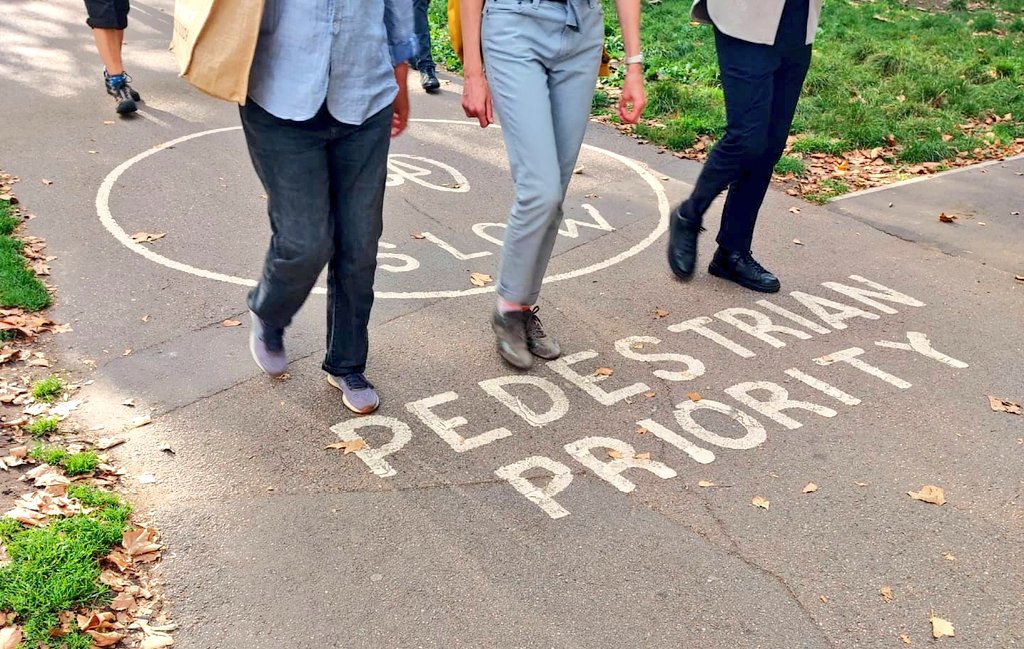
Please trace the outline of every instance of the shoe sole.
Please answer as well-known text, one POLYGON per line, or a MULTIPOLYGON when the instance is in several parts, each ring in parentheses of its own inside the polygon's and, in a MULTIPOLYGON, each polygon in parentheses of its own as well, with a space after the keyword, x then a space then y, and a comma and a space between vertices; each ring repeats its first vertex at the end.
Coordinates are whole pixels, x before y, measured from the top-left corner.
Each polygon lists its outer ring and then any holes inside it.
POLYGON ((561 350, 553 354, 546 355, 539 353, 535 349, 527 347, 531 354, 536 357, 545 360, 555 360, 559 358, 562 354, 561 350))
POLYGON ((353 413, 361 415, 367 415, 372 413, 379 409, 380 403, 379 397, 371 409, 365 410, 358 409, 350 403, 341 386, 337 382, 332 375, 328 375, 327 380, 328 384, 342 392, 342 401, 344 406, 353 413))
POLYGON ((133 113, 137 112, 138 108, 134 101, 132 103, 124 106, 120 105, 116 106, 115 112, 120 115, 124 115, 133 113))
POLYGON ((712 275, 730 281, 750 290, 763 293, 776 293, 780 291, 781 287, 781 283, 771 287, 766 287, 761 285, 757 285, 739 278, 735 276, 727 271, 712 263, 708 268, 708 272, 712 275))
POLYGON ((258 367, 266 374, 274 378, 277 378, 283 375, 287 372, 287 367, 279 372, 274 372, 263 366, 259 360, 255 348, 255 341, 253 336, 250 336, 249 343, 249 347, 252 358, 258 367))

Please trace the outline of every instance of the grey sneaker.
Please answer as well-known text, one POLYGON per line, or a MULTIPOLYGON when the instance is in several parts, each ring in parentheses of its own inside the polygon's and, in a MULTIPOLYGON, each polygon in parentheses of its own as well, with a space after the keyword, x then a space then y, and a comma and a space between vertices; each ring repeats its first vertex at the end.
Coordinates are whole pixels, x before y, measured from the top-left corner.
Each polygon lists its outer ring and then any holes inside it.
POLYGON ((556 340, 547 336, 542 327, 540 319, 537 315, 539 308, 535 306, 533 309, 527 312, 526 333, 527 345, 530 352, 536 356, 546 360, 553 360, 558 358, 561 354, 561 350, 559 345, 556 340))
POLYGON ((497 339, 497 348, 499 353, 508 363, 517 368, 525 370, 531 368, 533 364, 533 357, 530 352, 527 342, 527 322, 532 315, 531 311, 513 311, 503 312, 496 309, 492 317, 492 327, 497 339))
POLYGON ((379 396, 374 387, 365 377, 362 373, 352 373, 341 376, 328 375, 328 384, 342 391, 343 395, 342 399, 344 406, 356 414, 367 415, 378 409, 380 402, 379 396))
POLYGON ((251 355, 258 366, 267 374, 274 377, 283 375, 287 369, 288 362, 283 343, 284 330, 267 326, 254 312, 250 311, 252 323, 249 342, 251 355))

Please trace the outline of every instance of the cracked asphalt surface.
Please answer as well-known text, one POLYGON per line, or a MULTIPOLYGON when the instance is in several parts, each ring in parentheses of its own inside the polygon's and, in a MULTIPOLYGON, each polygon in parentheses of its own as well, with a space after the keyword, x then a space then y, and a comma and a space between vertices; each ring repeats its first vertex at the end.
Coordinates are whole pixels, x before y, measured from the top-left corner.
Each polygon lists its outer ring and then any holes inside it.
MULTIPOLYGON (((168 550, 163 569, 180 628, 176 645, 187 649, 367 647, 895 647, 930 643, 930 613, 952 621, 957 633, 942 644, 996 649, 1024 644, 1023 418, 990 410, 987 395, 1024 403, 1024 281, 1020 159, 789 213, 796 200, 772 191, 763 212, 754 253, 783 279, 783 293, 761 297, 701 273, 689 285, 673 281, 664 263, 664 206, 683 198, 700 168, 593 124, 569 200, 566 223, 540 304, 545 325, 562 343, 569 360, 518 375, 496 357, 487 321, 494 294, 473 289, 468 272, 494 273, 511 187, 498 131, 464 124, 453 82, 437 97, 414 96, 415 124, 394 146, 369 374, 385 401, 377 418, 352 420, 320 372, 325 298, 313 294, 288 335, 292 376, 283 382, 261 376, 246 351, 247 328, 220 324, 245 313, 245 283, 257 273, 268 233, 261 190, 245 154, 235 108, 202 96, 176 77, 168 53, 171 1, 134 2, 126 56, 147 105, 134 120, 113 120, 78 4, 63 0, 12 6, 0 45, 3 168, 22 177, 16 191, 33 214, 30 232, 47 237, 59 296, 54 318, 73 323, 75 332, 56 339, 64 365, 96 382, 84 391, 83 421, 115 429, 150 407, 157 423, 132 432, 118 460, 157 483, 132 486, 135 498, 159 525, 168 550), (143 252, 117 240, 117 231, 167 233, 143 252), (906 495, 930 483, 945 489, 946 505, 920 503, 906 495), (370 449, 347 455, 324 446, 357 434, 370 449), (806 407, 774 412, 768 396, 779 388, 806 407), (938 210, 966 215, 954 227, 935 223, 938 210)), ((717 211, 701 244, 709 261, 717 211)))

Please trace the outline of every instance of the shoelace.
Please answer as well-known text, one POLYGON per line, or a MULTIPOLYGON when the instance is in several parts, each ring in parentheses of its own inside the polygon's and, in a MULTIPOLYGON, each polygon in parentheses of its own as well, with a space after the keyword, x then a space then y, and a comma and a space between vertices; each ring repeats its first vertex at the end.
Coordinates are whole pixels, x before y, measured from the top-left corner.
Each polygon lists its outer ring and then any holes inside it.
POLYGON ((742 261, 749 265, 755 270, 759 273, 763 274, 768 272, 761 264, 754 259, 751 252, 747 252, 742 258, 742 261))
POLYGON ((341 377, 348 388, 355 391, 368 389, 372 389, 373 385, 368 381, 362 373, 353 373, 341 377))
POLYGON ((530 310, 525 312, 528 318, 526 323, 527 335, 533 338, 542 338, 546 336, 542 328, 542 324, 537 314, 540 310, 540 306, 535 306, 530 310))

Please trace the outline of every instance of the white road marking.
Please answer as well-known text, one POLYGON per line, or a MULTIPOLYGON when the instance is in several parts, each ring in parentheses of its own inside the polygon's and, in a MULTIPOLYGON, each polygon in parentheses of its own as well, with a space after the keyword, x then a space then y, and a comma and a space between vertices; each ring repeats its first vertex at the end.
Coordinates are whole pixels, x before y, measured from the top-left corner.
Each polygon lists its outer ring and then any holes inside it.
POLYGON ((479 386, 496 399, 522 418, 530 425, 536 427, 541 427, 559 420, 569 412, 569 402, 563 390, 549 380, 529 375, 513 375, 480 381, 479 386), (512 394, 504 388, 509 385, 530 385, 540 389, 551 400, 551 405, 545 413, 538 413, 524 404, 520 398, 512 394))
POLYGON ((851 395, 815 377, 805 373, 795 368, 792 368, 785 371, 786 374, 799 381, 847 405, 854 406, 859 405, 862 401, 858 398, 851 395))
POLYGON ((787 318, 811 331, 822 334, 828 334, 832 331, 824 327, 819 324, 789 310, 774 304, 767 300, 762 299, 757 301, 758 305, 765 309, 787 318))
POLYGON ((596 208, 589 204, 583 204, 582 206, 590 215, 593 220, 593 224, 581 221, 575 219, 565 218, 562 225, 558 230, 558 234, 564 236, 575 239, 579 237, 579 228, 582 227, 607 231, 614 231, 615 229, 600 213, 596 208))
MULTIPOLYGON (((255 280, 233 276, 196 267, 169 259, 144 246, 133 241, 113 217, 109 205, 111 193, 118 180, 131 167, 155 154, 188 141, 209 135, 241 130, 240 125, 203 131, 180 137, 155 146, 132 157, 119 165, 106 176, 97 192, 96 201, 97 213, 102 224, 125 247, 147 259, 164 267, 207 279, 248 287, 256 286, 255 280)), ((617 161, 633 171, 650 187, 656 196, 659 220, 654 230, 642 240, 628 249, 600 262, 581 268, 545 277, 543 283, 557 282, 572 279, 606 269, 640 253, 661 237, 668 230, 670 211, 668 198, 662 183, 639 162, 611 151, 584 143, 583 149, 603 155, 617 161)), ((459 290, 416 291, 404 292, 379 291, 374 294, 378 299, 432 299, 458 297, 490 293, 495 290, 494 286, 459 290)), ((458 120, 413 118, 410 122, 478 126, 476 122, 458 120)), ((318 287, 313 289, 313 294, 327 294, 325 289, 318 287)))
POLYGON ((813 336, 801 330, 775 325, 769 317, 756 310, 740 307, 733 307, 717 312, 715 317, 776 348, 786 347, 784 342, 768 332, 785 334, 803 340, 809 339, 813 336), (747 321, 743 318, 749 318, 753 323, 747 321))
POLYGON ((845 295, 874 308, 886 314, 894 314, 898 311, 872 298, 884 299, 891 302, 916 307, 924 307, 925 303, 912 297, 889 288, 857 275, 850 275, 851 279, 863 283, 876 290, 873 291, 858 287, 853 287, 835 282, 825 282, 821 285, 845 295))
POLYGON ((832 353, 826 356, 814 359, 818 365, 827 366, 839 362, 843 362, 870 375, 880 379, 900 389, 909 389, 912 384, 877 367, 873 366, 857 358, 864 353, 863 349, 855 347, 832 353))
POLYGON ((663 479, 676 478, 677 472, 662 463, 651 459, 636 459, 636 449, 628 443, 614 438, 593 436, 566 445, 564 449, 578 461, 598 476, 624 493, 631 493, 635 488, 636 484, 620 475, 629 468, 640 468, 646 470, 663 479), (593 454, 594 448, 604 448, 616 451, 621 457, 603 461, 593 454))
POLYGON ((566 489, 573 480, 573 476, 570 468, 564 464, 543 456, 533 456, 506 466, 501 467, 495 471, 495 475, 509 482, 511 486, 528 499, 536 504, 553 519, 563 518, 571 513, 555 501, 553 497, 566 489), (530 479, 524 478, 522 474, 532 469, 543 469, 548 471, 552 474, 552 478, 548 484, 542 488, 535 486, 530 479))
POLYGON ((880 347, 896 349, 908 351, 914 351, 926 357, 958 369, 963 369, 970 366, 966 363, 956 359, 936 350, 932 347, 929 339, 926 334, 919 332, 907 332, 909 343, 902 343, 890 341, 876 341, 874 344, 880 347))
POLYGON ((784 387, 773 382, 765 381, 752 381, 735 385, 725 389, 726 393, 741 403, 778 423, 788 429, 793 430, 799 428, 804 424, 781 412, 787 409, 803 409, 825 417, 835 417, 838 413, 830 408, 809 402, 789 399, 789 393, 784 387), (750 393, 756 391, 766 391, 770 394, 768 400, 762 400, 752 397, 750 393))
POLYGON ((765 442, 767 438, 767 431, 760 422, 745 412, 726 404, 708 399, 701 399, 697 401, 686 400, 677 405, 675 415, 678 423, 685 431, 709 443, 722 448, 737 450, 747 450, 755 448, 765 442), (746 430, 746 434, 740 438, 732 438, 723 436, 709 430, 697 422, 693 417, 693 413, 700 410, 706 410, 723 414, 741 424, 746 430))
POLYGON ((436 245, 459 261, 463 261, 492 255, 492 251, 484 251, 472 253, 463 253, 450 244, 429 232, 422 232, 422 236, 436 245))
POLYGON ((859 317, 871 320, 878 320, 880 315, 862 310, 856 307, 833 301, 828 299, 794 290, 790 295, 832 328, 838 330, 842 330, 847 328, 845 320, 855 317, 859 317))
POLYGON ((660 439, 680 450, 697 462, 701 464, 708 464, 712 462, 716 459, 714 453, 689 441, 670 429, 651 419, 645 419, 636 423, 660 439))
POLYGON ((634 349, 634 345, 656 345, 661 344, 661 340, 655 337, 647 336, 633 336, 616 341, 614 345, 617 352, 626 358, 650 363, 657 362, 678 362, 686 365, 686 371, 678 371, 656 370, 652 373, 657 377, 669 381, 678 382, 692 380, 703 375, 706 370, 705 366, 700 360, 687 355, 675 353, 640 353, 634 349))
POLYGON ((411 439, 411 430, 409 426, 396 418, 378 415, 370 415, 364 417, 348 420, 332 426, 330 430, 335 433, 344 441, 354 441, 362 437, 355 431, 362 428, 374 426, 389 428, 394 435, 391 440, 378 448, 366 448, 355 452, 358 458, 365 463, 376 476, 383 478, 398 474, 384 458, 401 450, 411 439))
POLYGON ((675 333, 679 333, 687 331, 692 331, 713 341, 743 358, 751 358, 757 355, 754 352, 711 329, 705 326, 713 321, 711 317, 701 316, 668 327, 668 330, 675 333))
POLYGON ((512 432, 506 428, 500 427, 469 438, 464 437, 454 430, 469 423, 464 417, 458 416, 445 420, 432 412, 431 408, 457 400, 459 395, 454 392, 447 392, 406 404, 406 409, 417 417, 451 447, 456 453, 462 453, 510 436, 512 432))
POLYGON ((570 367, 574 364, 598 357, 598 352, 591 350, 585 350, 547 363, 547 366, 560 375, 572 384, 578 387, 591 396, 601 404, 607 406, 611 406, 620 401, 651 390, 645 383, 638 383, 610 392, 604 390, 595 384, 605 380, 610 376, 581 375, 570 367))

